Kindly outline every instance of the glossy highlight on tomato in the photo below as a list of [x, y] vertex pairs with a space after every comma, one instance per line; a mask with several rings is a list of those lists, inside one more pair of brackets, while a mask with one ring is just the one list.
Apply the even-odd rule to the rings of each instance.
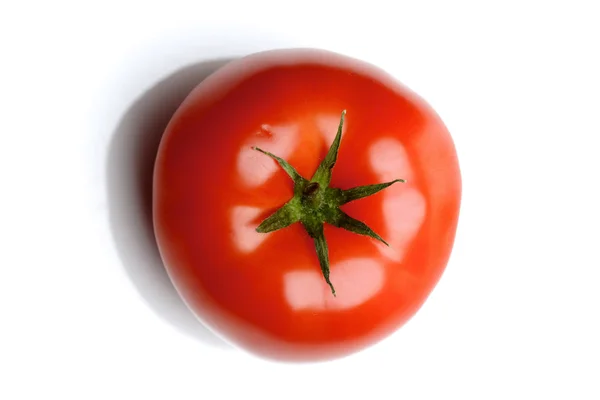
[[[289, 361], [312, 361], [342, 357], [363, 349], [393, 333], [418, 311], [441, 277], [450, 256], [458, 222], [461, 193], [460, 171], [454, 143], [443, 122], [426, 102], [379, 68], [355, 59], [322, 50], [292, 49], [257, 53], [229, 63], [199, 84], [176, 111], [163, 136], [155, 164], [153, 209], [156, 238], [167, 271], [182, 298], [200, 320], [230, 343], [261, 357]], [[342, 213], [365, 224], [390, 244], [325, 222], [322, 226], [327, 248], [329, 274], [336, 296], [324, 278], [323, 263], [315, 250], [315, 241], [305, 223], [296, 222], [271, 232], [256, 228], [299, 193], [293, 180], [275, 159], [258, 151], [256, 147], [285, 161], [309, 182], [325, 158], [341, 126], [339, 152], [331, 170], [330, 187], [343, 190], [397, 180], [405, 181], [340, 206]], [[341, 110], [346, 110], [344, 124], [340, 124]], [[313, 186], [305, 191], [312, 196]]]

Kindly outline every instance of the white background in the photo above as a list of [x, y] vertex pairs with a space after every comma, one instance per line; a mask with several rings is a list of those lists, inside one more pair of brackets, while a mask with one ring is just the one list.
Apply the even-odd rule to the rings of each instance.
[[[0, 399], [344, 399], [349, 397], [383, 399], [600, 399], [600, 193], [600, 23], [593, 1], [419, 1], [412, 2], [258, 1], [5, 1], [0, 2], [0, 249]], [[465, 186], [457, 241], [447, 272], [419, 314], [391, 338], [359, 354], [330, 363], [299, 365], [270, 363], [230, 348], [198, 324], [182, 305], [162, 270], [149, 232], [146, 200], [148, 169], [162, 127], [184, 94], [223, 60], [259, 50], [296, 46], [325, 48], [360, 58], [383, 67], [430, 102], [451, 129], [459, 154]]]

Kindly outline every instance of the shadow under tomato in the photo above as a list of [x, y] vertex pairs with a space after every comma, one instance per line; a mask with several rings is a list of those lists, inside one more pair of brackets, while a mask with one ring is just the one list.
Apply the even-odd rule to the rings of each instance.
[[180, 298], [168, 276], [161, 259], [155, 239], [152, 218], [152, 184], [154, 163], [161, 137], [171, 117], [181, 103], [195, 86], [232, 59], [222, 59], [203, 62], [181, 69], [159, 82], [143, 94], [125, 113], [112, 137], [109, 148], [106, 173], [111, 232], [116, 244], [117, 250], [127, 274], [142, 297], [153, 311], [180, 331], [210, 345], [226, 348], [231, 347], [198, 321]]

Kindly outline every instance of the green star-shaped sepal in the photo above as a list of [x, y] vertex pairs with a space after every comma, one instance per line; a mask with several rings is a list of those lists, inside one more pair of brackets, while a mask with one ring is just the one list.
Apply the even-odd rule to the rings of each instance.
[[346, 110], [343, 110], [336, 136], [325, 158], [320, 164], [313, 176], [310, 180], [305, 179], [288, 162], [273, 154], [256, 147], [252, 147], [275, 160], [294, 182], [294, 194], [292, 198], [266, 219], [256, 228], [256, 232], [263, 233], [272, 232], [286, 227], [296, 222], [300, 222], [314, 242], [322, 273], [334, 296], [335, 290], [329, 278], [330, 269], [327, 243], [324, 234], [324, 222], [332, 225], [359, 234], [368, 236], [388, 245], [380, 236], [364, 223], [353, 218], [343, 212], [339, 207], [345, 204], [374, 194], [388, 187], [397, 182], [406, 182], [402, 179], [398, 179], [384, 183], [356, 187], [345, 190], [329, 187], [333, 168], [337, 160]]

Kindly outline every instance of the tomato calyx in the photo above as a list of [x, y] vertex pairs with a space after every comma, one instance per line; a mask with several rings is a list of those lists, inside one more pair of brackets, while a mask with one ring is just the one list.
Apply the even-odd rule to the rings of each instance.
[[301, 222], [309, 236], [313, 239], [321, 270], [325, 280], [331, 289], [333, 296], [337, 295], [329, 277], [330, 269], [328, 247], [324, 234], [324, 223], [375, 239], [389, 246], [389, 244], [364, 223], [349, 216], [340, 209], [341, 206], [355, 200], [370, 196], [398, 182], [406, 182], [402, 179], [397, 179], [384, 183], [354, 187], [346, 190], [330, 187], [332, 172], [337, 160], [346, 110], [343, 110], [336, 136], [325, 157], [310, 180], [304, 178], [285, 160], [269, 152], [256, 147], [252, 148], [274, 159], [294, 182], [294, 194], [291, 199], [263, 221], [255, 230], [260, 233], [272, 232], [286, 227], [294, 223]]

